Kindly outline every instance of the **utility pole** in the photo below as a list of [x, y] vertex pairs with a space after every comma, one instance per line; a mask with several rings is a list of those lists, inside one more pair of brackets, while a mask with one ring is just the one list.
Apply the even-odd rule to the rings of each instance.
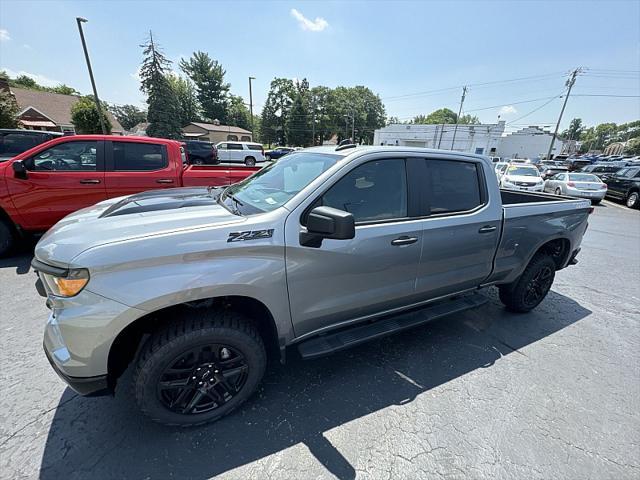
[[316, 137], [315, 136], [315, 129], [316, 119], [315, 114], [316, 116], [315, 109], [315, 102], [311, 101], [312, 111], [312, 146], [315, 146]]
[[82, 27], [82, 23], [88, 22], [88, 20], [84, 18], [80, 17], [76, 17], [77, 24], [79, 31], [87, 65], [93, 90], [96, 107], [101, 127], [102, 132], [105, 136], [108, 133], [106, 127], [102, 111], [102, 107], [99, 99], [95, 82], [88, 52]]
[[444, 131], [445, 124], [444, 122], [441, 126], [439, 139], [437, 149], [440, 149], [442, 139]]
[[466, 85], [463, 89], [462, 97], [461, 98], [459, 110], [454, 129], [452, 142], [451, 146], [451, 150], [453, 150], [457, 131], [458, 124], [462, 110], [467, 90], [467, 89]]
[[256, 78], [255, 77], [249, 76], [249, 93], [250, 101], [249, 103], [250, 109], [251, 124], [252, 140], [255, 135], [254, 132], [254, 119], [253, 112], [252, 91], [252, 80]]
[[564, 83], [568, 88], [558, 120], [556, 126], [554, 133], [552, 137], [549, 149], [546, 158], [548, 161], [551, 157], [551, 155], [555, 141], [559, 128], [560, 123], [572, 88], [576, 80], [578, 74], [582, 72], [582, 68], [577, 68], [572, 71], [570, 78]]

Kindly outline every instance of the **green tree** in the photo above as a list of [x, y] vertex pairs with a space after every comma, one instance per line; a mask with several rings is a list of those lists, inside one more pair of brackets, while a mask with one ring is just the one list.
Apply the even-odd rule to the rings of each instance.
[[13, 85], [25, 88], [32, 89], [43, 89], [43, 87], [38, 84], [35, 80], [30, 77], [26, 75], [19, 75], [12, 81]]
[[635, 137], [633, 138], [627, 142], [625, 149], [625, 153], [629, 155], [640, 155], [640, 137]]
[[146, 121], [146, 113], [133, 105], [127, 104], [125, 105], [111, 105], [110, 110], [125, 130], [130, 130], [138, 124]]
[[168, 74], [167, 78], [177, 100], [179, 109], [179, 122], [182, 127], [186, 126], [191, 122], [199, 120], [199, 108], [196, 90], [194, 84], [189, 80], [173, 74]]
[[422, 124], [456, 124], [457, 114], [451, 110], [447, 108], [442, 108], [432, 112], [426, 116], [422, 115], [415, 117], [413, 123]]
[[[71, 119], [77, 133], [82, 134], [103, 134], [100, 121], [100, 114], [97, 109], [95, 101], [92, 96], [83, 96], [71, 108]], [[111, 134], [112, 125], [106, 113], [108, 106], [102, 101], [102, 113], [107, 133]]]
[[251, 117], [250, 112], [241, 96], [231, 95], [229, 95], [228, 120], [227, 123], [230, 125], [239, 127], [247, 130], [251, 130]]
[[188, 76], [195, 85], [197, 92], [197, 96], [203, 116], [210, 121], [216, 119], [223, 123], [227, 122], [229, 103], [228, 97], [230, 85], [223, 80], [226, 73], [221, 64], [210, 58], [206, 52], [196, 51], [188, 61], [184, 59], [180, 61], [180, 67], [184, 73]]
[[475, 125], [480, 124], [480, 121], [477, 116], [473, 116], [469, 114], [465, 115], [462, 115], [459, 119], [459, 124], [466, 124]]
[[302, 93], [298, 92], [295, 97], [288, 116], [286, 126], [286, 137], [288, 145], [295, 146], [306, 146], [310, 144], [312, 134], [309, 122], [307, 109], [305, 107], [305, 100]]
[[585, 128], [580, 118], [573, 118], [570, 123], [568, 128], [561, 133], [561, 137], [567, 140], [579, 140], [584, 132]]
[[60, 84], [57, 86], [46, 90], [48, 90], [54, 93], [56, 93], [68, 95], [80, 95], [80, 92], [73, 88], [65, 84]]
[[5, 90], [0, 90], [0, 128], [15, 128], [18, 126], [17, 115], [19, 113], [19, 109], [14, 97], [11, 93]]
[[285, 132], [287, 117], [291, 107], [296, 91], [296, 86], [292, 80], [283, 78], [274, 78], [270, 84], [270, 88], [261, 116], [262, 120], [260, 134], [262, 141], [270, 144], [275, 141], [281, 144], [286, 144], [286, 132]]
[[146, 133], [150, 136], [178, 139], [182, 137], [180, 118], [180, 109], [179, 102], [172, 88], [167, 76], [171, 63], [162, 53], [154, 42], [151, 31], [148, 41], [142, 45], [144, 58], [140, 69], [141, 85], [141, 91], [147, 95], [147, 121], [150, 123]]

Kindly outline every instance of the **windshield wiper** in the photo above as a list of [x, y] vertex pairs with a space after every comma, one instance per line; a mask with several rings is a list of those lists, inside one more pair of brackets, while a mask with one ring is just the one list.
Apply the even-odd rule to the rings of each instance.
[[222, 205], [226, 206], [225, 202], [226, 198], [230, 198], [233, 202], [232, 207], [232, 213], [236, 214], [241, 216], [242, 214], [239, 207], [244, 206], [244, 203], [238, 199], [232, 194], [228, 192], [231, 186], [227, 186], [224, 190], [217, 198], [217, 202]]

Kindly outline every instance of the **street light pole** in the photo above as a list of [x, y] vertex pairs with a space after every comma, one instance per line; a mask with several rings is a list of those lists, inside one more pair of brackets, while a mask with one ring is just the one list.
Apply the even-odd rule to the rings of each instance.
[[77, 17], [76, 19], [80, 35], [85, 57], [89, 73], [94, 95], [95, 102], [102, 131], [103, 135], [107, 135], [107, 131], [102, 111], [101, 104], [99, 99], [91, 65], [89, 56], [83, 31], [82, 27], [82, 23], [89, 21], [81, 17]]
[[252, 80], [256, 78], [255, 77], [249, 76], [249, 92], [250, 100], [249, 105], [250, 107], [251, 125], [252, 139], [254, 136], [254, 121], [253, 112], [252, 91]]

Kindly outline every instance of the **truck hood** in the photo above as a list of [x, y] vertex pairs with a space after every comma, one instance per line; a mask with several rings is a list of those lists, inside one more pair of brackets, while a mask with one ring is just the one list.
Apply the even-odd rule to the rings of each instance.
[[519, 182], [536, 183], [540, 183], [544, 180], [540, 177], [521, 175], [504, 175], [502, 180], [509, 182]]
[[164, 234], [174, 231], [209, 226], [224, 225], [244, 222], [244, 217], [233, 214], [218, 204], [216, 200], [222, 189], [208, 189], [204, 187], [194, 187], [151, 191], [107, 200], [68, 215], [50, 229], [39, 241], [35, 250], [36, 258], [51, 265], [67, 266], [80, 253], [90, 248], [110, 243]]

